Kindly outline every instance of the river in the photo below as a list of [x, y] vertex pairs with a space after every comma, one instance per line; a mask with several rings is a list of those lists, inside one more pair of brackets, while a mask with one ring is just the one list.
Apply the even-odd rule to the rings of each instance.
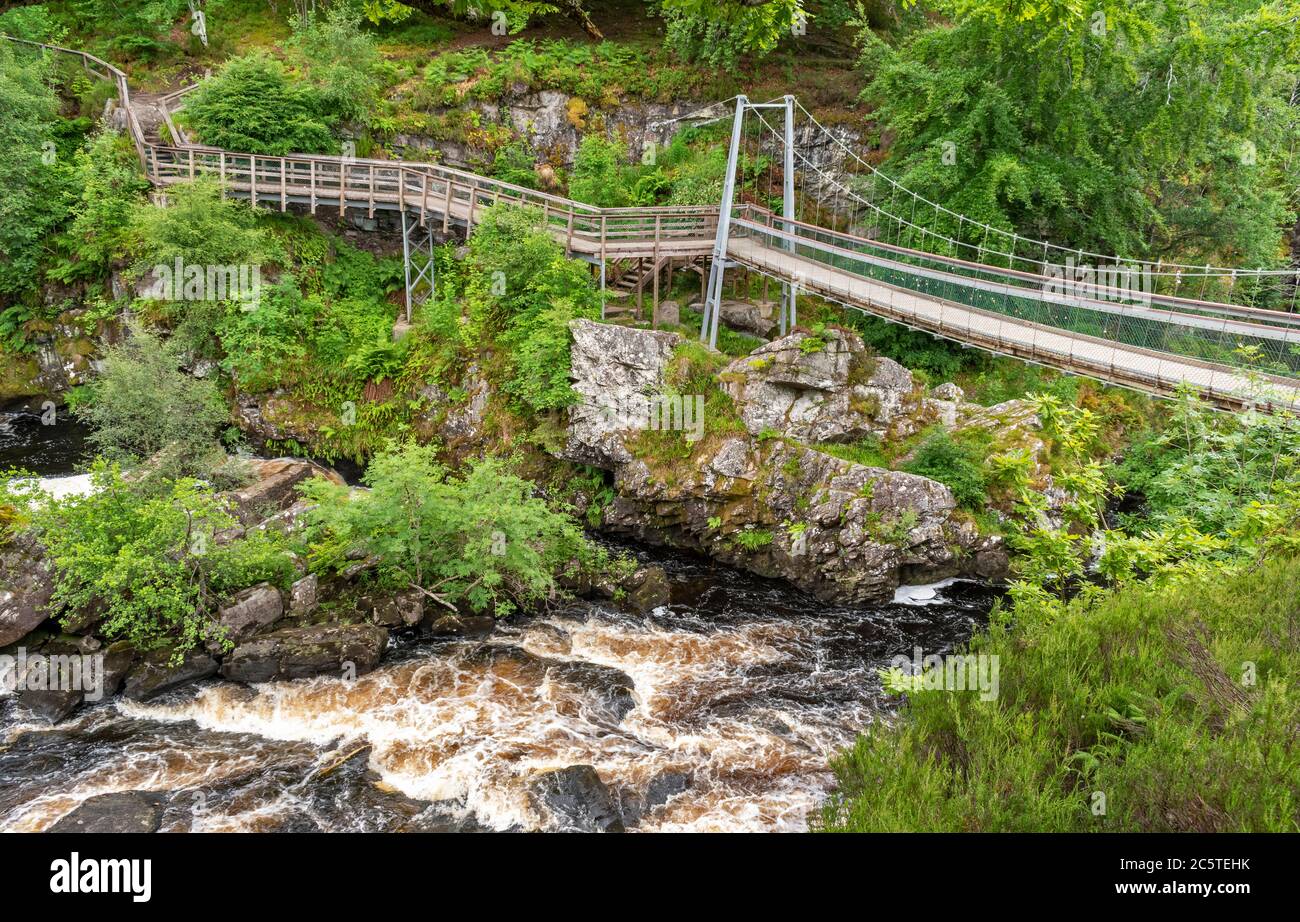
[[[802, 830], [833, 782], [827, 759], [873, 722], [890, 719], [897, 700], [882, 693], [878, 670], [897, 654], [949, 652], [986, 621], [995, 591], [972, 583], [949, 583], [925, 601], [856, 608], [830, 606], [785, 585], [747, 575], [692, 555], [622, 544], [644, 562], [665, 567], [672, 584], [672, 603], [641, 617], [611, 605], [577, 600], [547, 614], [509, 619], [487, 640], [423, 641], [398, 636], [380, 668], [351, 682], [325, 677], [247, 687], [212, 680], [144, 704], [115, 699], [84, 708], [56, 727], [29, 722], [10, 699], [0, 713], [0, 830], [41, 830], [89, 796], [127, 790], [171, 792], [163, 829], [236, 830], [549, 829], [559, 822], [528, 797], [530, 780], [541, 770], [590, 764], [627, 809], [642, 803], [639, 830]], [[608, 679], [615, 669], [631, 680], [628, 708], [612, 706]]]

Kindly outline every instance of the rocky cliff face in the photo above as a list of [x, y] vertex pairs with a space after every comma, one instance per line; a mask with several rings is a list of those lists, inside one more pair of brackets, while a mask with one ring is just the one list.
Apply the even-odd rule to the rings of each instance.
[[[969, 573], [991, 578], [1001, 575], [1007, 560], [999, 539], [983, 539], [960, 512], [948, 487], [927, 478], [848, 462], [799, 444], [797, 440], [849, 439], [903, 418], [905, 409], [923, 407], [925, 398], [914, 396], [910, 373], [886, 359], [870, 360], [854, 335], [834, 330], [817, 348], [801, 347], [810, 334], [798, 332], [764, 346], [729, 366], [721, 378], [737, 405], [745, 431], [702, 437], [685, 460], [667, 462], [636, 455], [639, 415], [610, 413], [609, 407], [644, 407], [664, 395], [667, 369], [680, 336], [578, 320], [571, 324], [573, 373], [582, 402], [572, 409], [566, 456], [613, 471], [616, 497], [604, 513], [604, 526], [648, 542], [692, 548], [760, 575], [785, 579], [827, 600], [862, 603], [886, 600], [900, 584]], [[875, 396], [871, 407], [851, 405]]]
[[723, 386], [736, 404], [748, 431], [755, 436], [770, 431], [804, 443], [856, 441], [869, 435], [905, 437], [937, 415], [917, 389], [909, 370], [889, 359], [870, 355], [857, 335], [848, 330], [828, 329], [819, 336], [800, 330], [755, 349], [750, 355], [732, 362], [721, 375]]

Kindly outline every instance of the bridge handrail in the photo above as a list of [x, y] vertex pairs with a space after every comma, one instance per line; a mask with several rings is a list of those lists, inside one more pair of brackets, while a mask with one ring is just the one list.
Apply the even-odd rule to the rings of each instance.
[[[865, 246], [899, 255], [911, 259], [920, 259], [1041, 286], [1056, 280], [1049, 276], [1004, 267], [1000, 267], [902, 246], [830, 229], [795, 219], [788, 219], [756, 204], [746, 204], [737, 209], [738, 218], [748, 214], [758, 215], [760, 223], [793, 227], [844, 241], [846, 250], [856, 246]], [[1300, 327], [1300, 315], [1283, 311], [1151, 293], [1150, 302], [1171, 308], [1255, 320], [1261, 323]], [[1295, 274], [1292, 270], [1265, 270], [1258, 274], [1288, 276]]]
[[0, 34], [0, 38], [19, 44], [28, 45], [42, 49], [78, 57], [83, 60], [83, 66], [93, 63], [105, 69], [116, 86], [121, 104], [126, 113], [128, 128], [142, 166], [146, 163], [145, 147], [147, 143], [135, 112], [130, 103], [130, 92], [126, 74], [115, 66], [87, 52], [33, 41]]

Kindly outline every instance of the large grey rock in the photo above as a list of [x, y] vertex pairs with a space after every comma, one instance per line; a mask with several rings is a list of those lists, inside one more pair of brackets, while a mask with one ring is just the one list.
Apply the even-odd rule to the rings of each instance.
[[308, 615], [315, 611], [318, 603], [319, 589], [319, 580], [317, 574], [310, 574], [292, 583], [289, 594], [289, 613], [297, 618]]
[[221, 667], [221, 674], [227, 679], [249, 683], [301, 678], [322, 674], [342, 675], [349, 665], [351, 674], [360, 675], [373, 670], [379, 663], [387, 644], [388, 631], [375, 625], [320, 625], [284, 629], [260, 636], [238, 646], [227, 656]]
[[742, 435], [727, 439], [694, 458], [690, 468], [679, 468], [671, 481], [657, 476], [647, 464], [636, 459], [616, 470], [616, 499], [606, 508], [606, 527], [651, 543], [687, 547], [764, 576], [783, 578], [829, 601], [865, 604], [889, 600], [900, 583], [926, 581], [966, 573], [974, 564], [969, 554], [980, 540], [976, 529], [956, 513], [956, 501], [947, 486], [924, 477], [851, 463], [799, 445], [772, 440], [761, 443]]
[[768, 430], [805, 443], [854, 441], [871, 434], [883, 436], [903, 417], [917, 409], [911, 372], [892, 360], [870, 355], [857, 334], [830, 327], [819, 338], [801, 329], [756, 349], [750, 355], [731, 362], [721, 377], [749, 432], [756, 435]]
[[623, 819], [618, 803], [610, 789], [602, 782], [594, 767], [586, 764], [538, 773], [529, 788], [530, 801], [538, 812], [549, 815], [561, 831], [596, 832], [625, 832]]
[[238, 592], [218, 613], [218, 623], [223, 630], [216, 637], [218, 647], [224, 639], [237, 643], [279, 620], [283, 615], [283, 602], [280, 591], [266, 582]]
[[674, 350], [683, 339], [675, 333], [643, 330], [579, 319], [569, 323], [573, 339], [571, 350], [573, 387], [582, 400], [569, 411], [568, 441], [561, 455], [564, 459], [608, 469], [632, 459], [624, 439], [636, 429], [628, 423], [648, 416], [654, 398], [662, 394], [664, 374]]
[[51, 833], [152, 833], [157, 831], [163, 815], [165, 795], [151, 792], [129, 791], [97, 795], [87, 799], [46, 830]]
[[363, 598], [360, 603], [362, 610], [366, 612], [374, 623], [387, 627], [411, 627], [420, 623], [424, 617], [425, 603], [424, 595], [418, 590], [412, 589], [386, 594], [379, 594]]
[[725, 299], [721, 302], [720, 315], [721, 321], [733, 329], [761, 338], [767, 338], [778, 326], [778, 304], [773, 301], [746, 301]]
[[341, 485], [344, 481], [336, 472], [314, 462], [292, 458], [280, 458], [269, 460], [256, 460], [248, 462], [256, 479], [248, 486], [228, 494], [235, 504], [236, 514], [244, 526], [252, 526], [275, 514], [291, 508], [299, 499], [298, 486], [318, 475]]
[[26, 536], [19, 535], [0, 551], [0, 648], [19, 641], [50, 617], [49, 605], [53, 590], [53, 584], [43, 550], [38, 543]]
[[123, 693], [129, 700], [146, 701], [174, 688], [215, 675], [218, 669], [218, 662], [206, 653], [192, 652], [184, 656], [180, 663], [174, 666], [171, 661], [173, 652], [169, 647], [148, 652], [141, 659], [126, 675]]

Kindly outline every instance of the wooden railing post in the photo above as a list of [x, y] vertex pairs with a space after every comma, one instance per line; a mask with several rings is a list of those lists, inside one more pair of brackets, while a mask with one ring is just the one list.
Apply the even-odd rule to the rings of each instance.
[[287, 211], [287, 159], [281, 156], [280, 161], [280, 186], [281, 212]]

